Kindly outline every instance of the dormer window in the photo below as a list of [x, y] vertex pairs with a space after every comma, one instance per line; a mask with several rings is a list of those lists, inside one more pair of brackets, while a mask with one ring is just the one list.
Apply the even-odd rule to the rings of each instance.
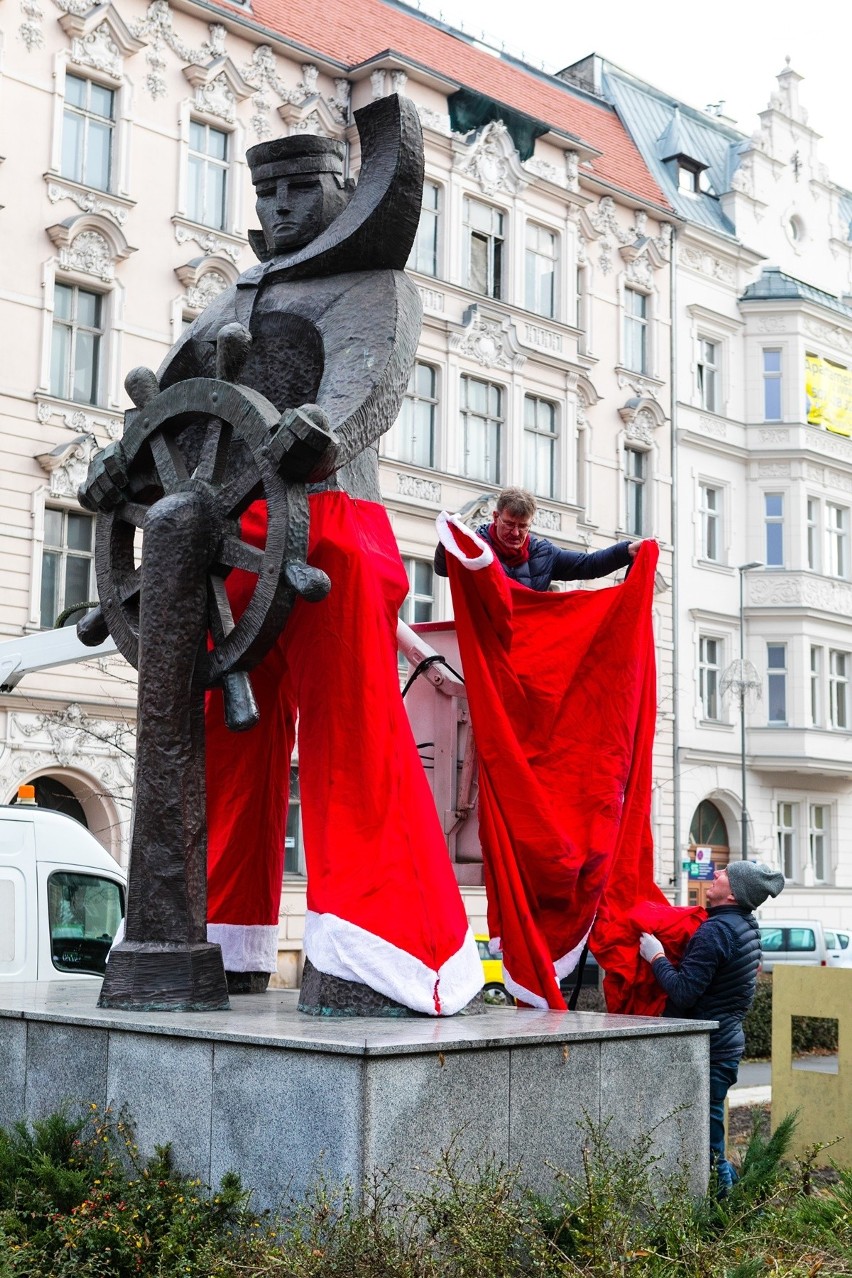
[[682, 192], [697, 193], [700, 189], [699, 185], [700, 171], [697, 167], [683, 160], [679, 160], [677, 166], [678, 189]]

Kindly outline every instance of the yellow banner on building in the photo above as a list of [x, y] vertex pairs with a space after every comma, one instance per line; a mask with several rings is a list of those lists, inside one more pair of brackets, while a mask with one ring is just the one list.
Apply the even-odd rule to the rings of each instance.
[[807, 422], [811, 424], [845, 436], [852, 436], [852, 371], [816, 356], [807, 354], [806, 362]]

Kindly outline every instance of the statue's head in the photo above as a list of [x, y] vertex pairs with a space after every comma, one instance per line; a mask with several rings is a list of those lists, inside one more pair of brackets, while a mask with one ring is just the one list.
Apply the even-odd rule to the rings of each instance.
[[254, 249], [262, 259], [295, 252], [315, 239], [341, 212], [351, 197], [352, 187], [344, 181], [342, 144], [332, 139], [304, 134], [264, 142], [249, 148], [246, 155], [256, 193], [256, 208], [263, 235], [263, 244], [258, 243], [260, 236], [250, 235]]

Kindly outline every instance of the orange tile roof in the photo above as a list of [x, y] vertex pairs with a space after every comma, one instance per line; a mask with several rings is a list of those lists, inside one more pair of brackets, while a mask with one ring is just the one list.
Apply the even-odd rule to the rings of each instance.
[[669, 204], [613, 109], [591, 100], [476, 48], [466, 40], [381, 0], [259, 0], [252, 0], [253, 17], [261, 24], [326, 58], [341, 62], [350, 68], [390, 50], [564, 132], [574, 135], [602, 153], [592, 161], [591, 172], [627, 192], [669, 209]]

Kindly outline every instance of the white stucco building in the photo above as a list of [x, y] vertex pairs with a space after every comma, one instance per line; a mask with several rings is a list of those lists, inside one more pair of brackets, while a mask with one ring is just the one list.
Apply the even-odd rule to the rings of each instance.
[[[661, 541], [661, 589], [656, 602], [660, 693], [654, 808], [660, 882], [671, 886], [673, 842], [672, 727], [674, 716], [671, 537], [671, 230], [680, 221], [608, 102], [482, 49], [403, 5], [370, 0], [324, 6], [322, 19], [307, 6], [121, 0], [95, 5], [83, 0], [5, 0], [2, 11], [0, 212], [7, 248], [0, 304], [4, 357], [0, 389], [4, 474], [0, 507], [0, 634], [13, 638], [51, 625], [66, 606], [93, 597], [93, 522], [74, 498], [91, 454], [121, 433], [125, 373], [138, 364], [156, 368], [185, 323], [253, 261], [246, 235], [255, 222], [244, 152], [255, 141], [303, 129], [343, 139], [354, 173], [359, 153], [351, 112], [372, 99], [399, 90], [415, 100], [424, 126], [426, 170], [423, 218], [410, 265], [424, 301], [424, 323], [418, 361], [400, 419], [382, 444], [381, 486], [412, 583], [406, 617], [421, 621], [447, 614], [449, 592], [430, 570], [436, 513], [482, 499], [508, 483], [526, 483], [540, 496], [537, 530], [566, 546], [598, 548], [625, 536], [655, 535]], [[9, 802], [20, 782], [35, 781], [44, 802], [62, 803], [88, 823], [117, 859], [126, 859], [132, 763], [133, 673], [118, 657], [34, 676], [0, 693], [0, 799]], [[290, 786], [293, 800], [281, 925], [281, 978], [295, 980], [304, 907], [297, 773], [278, 766], [256, 784]], [[484, 918], [483, 888], [464, 888], [474, 923]]]
[[[750, 138], [713, 111], [696, 110], [594, 56], [562, 73], [613, 103], [661, 187], [685, 221], [677, 233], [674, 280], [675, 418], [675, 634], [677, 685], [675, 768], [677, 847], [684, 861], [706, 846], [718, 864], [742, 854], [744, 752], [747, 852], [781, 868], [788, 882], [782, 898], [763, 907], [764, 916], [819, 917], [835, 926], [852, 922], [852, 701], [852, 599], [850, 541], [852, 498], [852, 194], [833, 183], [818, 158], [818, 140], [799, 97], [799, 77], [788, 63]], [[761, 695], [747, 697], [744, 748], [738, 692], [741, 583], [746, 677]], [[693, 880], [682, 882], [682, 899], [698, 899], [701, 887]]]

